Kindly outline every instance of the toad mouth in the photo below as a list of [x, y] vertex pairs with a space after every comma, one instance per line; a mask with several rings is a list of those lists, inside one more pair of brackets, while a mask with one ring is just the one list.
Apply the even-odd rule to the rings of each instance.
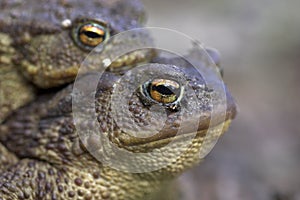
[[135, 152], [136, 151], [143, 152], [147, 152], [151, 151], [155, 149], [164, 147], [171, 143], [180, 143], [184, 145], [188, 145], [187, 147], [194, 141], [201, 142], [199, 143], [205, 142], [206, 138], [209, 139], [210, 142], [214, 140], [215, 141], [225, 132], [227, 131], [231, 122], [231, 118], [210, 127], [202, 129], [198, 129], [197, 131], [191, 132], [187, 132], [179, 134], [166, 135], [165, 137], [154, 139], [149, 140], [149, 138], [148, 137], [148, 142], [144, 141], [139, 143], [127, 145], [122, 146], [124, 149]]

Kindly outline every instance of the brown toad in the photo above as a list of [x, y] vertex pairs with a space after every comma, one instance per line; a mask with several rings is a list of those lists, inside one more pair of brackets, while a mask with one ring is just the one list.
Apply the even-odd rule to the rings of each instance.
[[[115, 70], [105, 72], [97, 85], [96, 94], [73, 92], [74, 83], [60, 89], [43, 91], [34, 102], [18, 110], [0, 125], [0, 199], [110, 199], [114, 200], [164, 199], [170, 182], [184, 171], [200, 161], [202, 152], [209, 148], [222, 133], [226, 131], [231, 121], [235, 117], [236, 109], [234, 102], [226, 87], [224, 87], [225, 103], [219, 100], [221, 96], [212, 86], [219, 84], [217, 69], [207, 73], [210, 68], [201, 56], [192, 52], [188, 57], [195, 61], [200, 73], [189, 63], [176, 57], [170, 58], [157, 57], [145, 66], [151, 71], [134, 68], [130, 71], [136, 72], [137, 78], [125, 79]], [[7, 44], [2, 46], [5, 50], [1, 51], [1, 62], [7, 64], [10, 73], [17, 77], [12, 82], [14, 87], [24, 86], [31, 88], [19, 73], [24, 73], [26, 79], [43, 88], [57, 86], [73, 81], [77, 74], [78, 64], [88, 53], [90, 49], [105, 40], [105, 26], [102, 22], [106, 14], [116, 20], [110, 21], [112, 34], [130, 28], [138, 27], [141, 10], [136, 1], [128, 9], [120, 0], [117, 7], [109, 7], [115, 4], [103, 0], [104, 10], [100, 17], [101, 23], [97, 24], [98, 18], [88, 22], [79, 20], [79, 26], [74, 25], [78, 12], [72, 12], [72, 4], [85, 10], [84, 16], [95, 16], [90, 11], [99, 6], [90, 2], [68, 1], [49, 1], [49, 4], [43, 4], [33, 21], [29, 21], [30, 26], [21, 26], [13, 20], [22, 18], [26, 23], [28, 12], [4, 11], [2, 16], [11, 16], [0, 23], [2, 37]], [[136, 168], [145, 166], [155, 170], [136, 173], [120, 170], [100, 161], [98, 156], [102, 154], [103, 138], [119, 148], [135, 154], [154, 152], [155, 157], [141, 157]], [[117, 88], [117, 97], [123, 97], [122, 92], [140, 80], [139, 75], [155, 75], [155, 78], [145, 79], [130, 95], [125, 96], [128, 104], [120, 104], [116, 113], [127, 112], [132, 120], [124, 119], [117, 123], [112, 111], [112, 96]], [[93, 133], [93, 123], [83, 118], [75, 119], [72, 104], [76, 98], [83, 99], [90, 95], [94, 96], [96, 101], [81, 105], [80, 112], [95, 110], [97, 129]], [[154, 135], [141, 131], [149, 125], [160, 125], [162, 110], [164, 115], [164, 125]], [[79, 78], [76, 84], [88, 85], [96, 78], [92, 73]], [[3, 8], [13, 8], [12, 5], [18, 5], [20, 1], [5, 1], [0, 4]], [[129, 62], [120, 58], [112, 67], [122, 67]], [[191, 142], [184, 152], [180, 152], [179, 146], [187, 141]], [[39, 25], [42, 20], [53, 18], [55, 23]], [[12, 30], [21, 36], [13, 39], [9, 36]], [[133, 62], [144, 60], [145, 52], [142, 53]], [[215, 112], [216, 117], [211, 124], [212, 108]], [[121, 165], [127, 165], [126, 157], [121, 159]], [[214, 52], [210, 50], [210, 54], [218, 63], [218, 58], [213, 56]], [[211, 80], [211, 86], [207, 85], [205, 80]], [[124, 127], [132, 131], [131, 133], [125, 132]], [[117, 48], [123, 47], [118, 40]], [[213, 108], [211, 104], [212, 99], [216, 102]], [[21, 96], [9, 100], [13, 102]], [[96, 41], [88, 39], [91, 35]], [[163, 156], [159, 154], [163, 148]], [[83, 130], [84, 137], [79, 132]], [[124, 106], [129, 109], [121, 110]], [[11, 29], [6, 28], [9, 23]], [[29, 97], [32, 93], [29, 88]], [[82, 44], [86, 42], [87, 47]]]
[[[74, 81], [80, 64], [87, 55], [91, 49], [100, 44], [105, 44], [109, 37], [119, 32], [134, 28], [140, 27], [143, 23], [145, 17], [143, 7], [139, 1], [133, 0], [118, 1], [96, 0], [83, 1], [75, 0], [52, 0], [46, 1], [30, 0], [26, 1], [8, 0], [2, 0], [0, 3], [0, 122], [4, 120], [12, 111], [33, 100], [36, 92], [33, 85], [44, 88], [56, 87]], [[134, 62], [146, 59], [147, 52], [138, 53], [130, 60], [126, 58], [126, 62]], [[129, 42], [127, 41], [115, 41], [106, 46], [107, 49], [114, 46], [121, 48]], [[118, 66], [122, 65], [125, 61], [121, 58], [114, 64]]]

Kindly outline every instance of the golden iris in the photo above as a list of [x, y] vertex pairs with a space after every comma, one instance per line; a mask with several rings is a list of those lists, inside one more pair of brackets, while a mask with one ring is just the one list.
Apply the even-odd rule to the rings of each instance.
[[181, 88], [179, 84], [176, 82], [172, 80], [162, 79], [155, 79], [149, 83], [148, 88], [148, 92], [150, 97], [154, 100], [160, 103], [167, 104], [169, 104], [175, 102], [179, 97], [181, 92]]
[[99, 23], [93, 22], [85, 22], [87, 23], [79, 24], [76, 29], [75, 27], [74, 34], [74, 38], [76, 43], [80, 46], [86, 49], [90, 50], [103, 42], [109, 37], [109, 32], [107, 27], [106, 26]]

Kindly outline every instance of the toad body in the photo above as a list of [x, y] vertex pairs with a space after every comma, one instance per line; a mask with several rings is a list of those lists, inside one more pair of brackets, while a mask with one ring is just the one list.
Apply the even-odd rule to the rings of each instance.
[[[27, 94], [31, 95], [36, 88], [59, 88], [42, 90], [32, 102], [21, 108], [19, 104], [4, 115], [0, 130], [0, 199], [62, 199], [135, 200], [176, 198], [166, 196], [170, 183], [183, 172], [198, 163], [223, 132], [227, 130], [236, 113], [234, 100], [225, 86], [222, 94], [214, 88], [220, 83], [220, 75], [216, 66], [211, 66], [203, 60], [203, 55], [192, 52], [186, 56], [194, 61], [193, 65], [189, 62], [176, 56], [166, 58], [152, 55], [149, 51], [133, 52], [111, 63], [110, 69], [103, 72], [101, 78], [87, 71], [73, 83], [78, 71], [78, 65], [91, 49], [104, 41], [106, 36], [106, 26], [103, 21], [110, 23], [111, 34], [139, 26], [139, 21], [143, 13], [137, 1], [49, 1], [36, 9], [16, 1], [2, 1], [1, 5], [0, 24], [2, 48], [1, 55], [2, 72], [0, 80], [2, 93], [18, 90], [23, 86], [29, 90]], [[109, 52], [115, 52], [129, 43], [123, 40], [117, 40], [107, 44]], [[115, 151], [110, 152], [112, 146], [121, 151], [130, 153], [133, 157], [120, 155]], [[149, 40], [145, 34], [131, 36], [139, 41]], [[126, 67], [134, 63], [144, 61], [147, 56], [148, 60], [145, 65]], [[100, 60], [106, 59], [105, 48], [99, 54]], [[95, 92], [86, 89], [96, 81]], [[100, 7], [103, 11], [95, 17], [96, 10]], [[33, 10], [34, 15], [29, 15], [25, 8]], [[13, 31], [18, 34], [19, 38], [11, 37]], [[18, 95], [9, 101], [16, 101]], [[84, 11], [80, 13], [74, 7]], [[7, 84], [6, 80], [11, 80], [11, 84]], [[76, 90], [77, 86], [85, 90]], [[89, 119], [91, 113], [94, 120]], [[5, 105], [12, 106], [7, 101]], [[8, 108], [2, 105], [1, 109]], [[50, 18], [52, 23], [47, 23]], [[111, 51], [114, 46], [116, 51]]]
[[[39, 96], [37, 100], [17, 111], [15, 115], [10, 117], [0, 126], [1, 154], [1, 160], [0, 195], [2, 199], [130, 199], [163, 199], [163, 196], [155, 197], [161, 190], [165, 190], [169, 183], [183, 172], [200, 161], [200, 156], [228, 127], [236, 112], [235, 105], [231, 96], [225, 87], [226, 109], [224, 114], [216, 104], [215, 112], [217, 119], [211, 124], [212, 117], [210, 99], [219, 97], [214, 90], [206, 86], [203, 77], [195, 71], [193, 67], [186, 63], [177, 62], [175, 58], [169, 60], [160, 58], [142, 69], [142, 76], [149, 74], [152, 78], [145, 80], [138, 77], [121, 79], [121, 75], [108, 71], [103, 74], [97, 85], [96, 93], [86, 93], [74, 92], [72, 84], [58, 92]], [[120, 149], [136, 154], [152, 152], [151, 156], [136, 157], [134, 167], [146, 169], [145, 171], [132, 172], [123, 170], [121, 166], [132, 165], [123, 159], [117, 166], [108, 165], [98, 158], [104, 153], [103, 137]], [[95, 110], [96, 129], [92, 127], [94, 123], [82, 117], [75, 119], [71, 104], [74, 98], [83, 99], [90, 95], [95, 95], [95, 102], [90, 104], [82, 104], [79, 113], [91, 110]], [[119, 105], [117, 114], [126, 112], [131, 120], [121, 118], [118, 123], [112, 111], [112, 95], [118, 95], [117, 99], [124, 98], [122, 92], [140, 80], [144, 80], [126, 99], [127, 104]], [[164, 124], [155, 134], [143, 135], [145, 129], [149, 124], [159, 126], [161, 119], [161, 110], [164, 110]], [[76, 83], [82, 86], [88, 85], [99, 77], [89, 74], [80, 78]], [[186, 149], [182, 152], [179, 145], [190, 142]], [[160, 109], [151, 109], [158, 105]], [[218, 116], [224, 115], [223, 119]]]

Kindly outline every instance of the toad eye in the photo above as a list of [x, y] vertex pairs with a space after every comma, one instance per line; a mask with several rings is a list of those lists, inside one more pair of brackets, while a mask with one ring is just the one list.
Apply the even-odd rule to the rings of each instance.
[[87, 23], [79, 24], [73, 31], [73, 37], [76, 43], [81, 47], [85, 49], [90, 50], [92, 49], [103, 42], [109, 38], [109, 32], [108, 28], [104, 25], [99, 23], [91, 22], [85, 22]]
[[153, 101], [159, 103], [166, 104], [164, 105], [169, 105], [179, 101], [182, 95], [183, 89], [183, 88], [180, 84], [175, 81], [166, 79], [155, 79], [153, 80], [145, 83], [142, 87], [142, 91], [145, 96], [149, 98]]

